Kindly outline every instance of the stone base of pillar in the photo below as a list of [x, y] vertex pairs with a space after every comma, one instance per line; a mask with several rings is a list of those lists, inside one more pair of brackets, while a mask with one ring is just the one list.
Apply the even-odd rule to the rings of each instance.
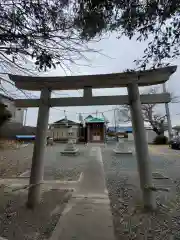
[[79, 149], [75, 147], [77, 146], [73, 143], [73, 141], [72, 140], [69, 140], [65, 147], [65, 149], [60, 153], [63, 155], [75, 155], [79, 154]]
[[128, 144], [129, 143], [122, 140], [119, 140], [116, 145], [116, 148], [112, 151], [116, 154], [131, 154], [131, 156], [133, 152], [132, 149], [129, 148]]

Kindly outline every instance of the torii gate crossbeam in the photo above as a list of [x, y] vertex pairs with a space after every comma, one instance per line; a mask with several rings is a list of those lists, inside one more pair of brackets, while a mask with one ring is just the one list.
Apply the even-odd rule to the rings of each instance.
[[[129, 100], [128, 95], [110, 96], [95, 96], [93, 97], [88, 95], [88, 96], [84, 95], [84, 97], [77, 97], [57, 98], [50, 98], [49, 102], [49, 106], [52, 107], [60, 107], [81, 106], [91, 106], [110, 105], [124, 105], [129, 104]], [[140, 95], [140, 99], [142, 104], [166, 103], [169, 103], [171, 99], [169, 93], [163, 93], [161, 94], [146, 94]], [[15, 102], [16, 107], [23, 108], [35, 107], [39, 107], [40, 101], [40, 99], [16, 99]], [[89, 90], [91, 90], [90, 87]]]
[[[108, 97], [92, 97], [92, 88], [104, 88], [123, 87], [127, 87], [128, 91], [128, 96], [111, 96], [108, 101], [103, 101], [105, 105], [112, 100], [115, 105], [120, 104], [119, 100], [123, 98], [124, 102], [130, 105], [135, 144], [139, 173], [140, 183], [145, 207], [153, 210], [156, 206], [154, 195], [151, 189], [152, 183], [152, 173], [148, 147], [141, 108], [141, 100], [138, 86], [146, 86], [165, 83], [176, 70], [176, 66], [169, 66], [169, 67], [137, 72], [118, 73], [97, 75], [79, 76], [51, 77], [35, 77], [25, 76], [9, 75], [10, 79], [15, 82], [16, 87], [27, 90], [41, 91], [41, 95], [40, 99], [29, 102], [26, 101], [27, 106], [32, 104], [39, 107], [37, 126], [37, 130], [32, 162], [29, 193], [28, 196], [28, 205], [33, 208], [40, 200], [40, 185], [43, 180], [44, 164], [44, 156], [49, 113], [49, 108], [59, 101], [58, 106], [64, 104], [66, 107], [65, 101], [70, 104], [68, 98], [64, 99], [54, 100], [50, 98], [52, 90], [65, 90], [84, 89], [84, 97], [78, 100], [82, 105], [82, 101], [96, 104], [97, 106], [104, 99], [108, 99]], [[22, 105], [22, 100], [17, 100], [16, 104]], [[164, 102], [169, 102], [167, 94], [164, 99]], [[159, 100], [156, 96], [154, 99]]]

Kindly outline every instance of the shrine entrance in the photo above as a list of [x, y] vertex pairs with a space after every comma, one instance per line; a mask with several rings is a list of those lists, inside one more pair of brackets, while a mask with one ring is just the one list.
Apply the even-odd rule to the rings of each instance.
[[[144, 206], [151, 209], [155, 208], [156, 204], [155, 198], [153, 193], [151, 163], [149, 155], [148, 146], [144, 126], [144, 122], [141, 110], [141, 103], [145, 104], [150, 103], [166, 103], [170, 102], [170, 93], [139, 95], [139, 86], [146, 86], [165, 83], [176, 70], [176, 65], [163, 68], [136, 72], [119, 73], [81, 76], [49, 77], [37, 77], [25, 76], [9, 75], [10, 79], [14, 82], [17, 88], [33, 91], [41, 91], [41, 95], [40, 99], [17, 99], [15, 103], [17, 107], [25, 108], [34, 107], [39, 107], [36, 136], [32, 161], [29, 192], [28, 197], [28, 206], [33, 207], [40, 201], [41, 189], [41, 184], [43, 180], [44, 166], [44, 155], [46, 142], [46, 138], [48, 126], [49, 112], [50, 107], [86, 106], [103, 105], [122, 105], [126, 104], [130, 105], [133, 130], [135, 143], [136, 155], [139, 173], [140, 185], [142, 191]], [[117, 87], [127, 87], [128, 95], [108, 96], [99, 96], [93, 97], [92, 92], [92, 88], [114, 88]], [[56, 98], [51, 98], [51, 90], [74, 90], [77, 89], [84, 89], [84, 97]], [[92, 136], [92, 140], [97, 142], [100, 138], [99, 131], [93, 131]], [[89, 131], [86, 135], [90, 135]]]
[[85, 128], [87, 133], [86, 136], [86, 142], [104, 142], [105, 140], [105, 119], [101, 118], [94, 117], [92, 116], [87, 116], [89, 117], [85, 119]]

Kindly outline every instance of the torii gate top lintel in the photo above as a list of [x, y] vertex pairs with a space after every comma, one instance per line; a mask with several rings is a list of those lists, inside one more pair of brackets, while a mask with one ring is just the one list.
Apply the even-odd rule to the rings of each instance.
[[39, 77], [35, 76], [31, 76], [13, 75], [9, 74], [10, 79], [15, 83], [16, 87], [26, 90], [31, 90], [38, 91], [46, 87], [52, 90], [68, 90], [83, 89], [84, 87], [101, 88], [125, 87], [130, 83], [135, 82], [140, 86], [146, 86], [150, 85], [161, 84], [167, 81], [171, 75], [177, 70], [177, 66], [169, 66], [167, 67], [161, 68], [142, 71], [137, 71], [117, 73], [106, 74], [88, 75], [66, 76], [50, 77], [52, 76], [43, 76]]
[[[32, 163], [30, 182], [30, 186], [28, 196], [28, 206], [33, 207], [40, 202], [40, 195], [41, 191], [40, 187], [42, 182], [44, 170], [44, 159], [48, 125], [49, 113], [50, 107], [55, 106], [58, 102], [58, 106], [74, 106], [95, 105], [122, 104], [130, 104], [131, 116], [134, 133], [136, 156], [138, 163], [140, 183], [143, 195], [144, 205], [146, 209], [156, 209], [156, 202], [153, 194], [151, 188], [153, 186], [152, 179], [151, 165], [145, 129], [144, 128], [144, 121], [141, 109], [141, 100], [138, 86], [144, 86], [164, 83], [168, 80], [172, 73], [176, 72], [176, 66], [168, 67], [145, 71], [139, 72], [133, 72], [109, 74], [100, 75], [78, 76], [54, 77], [35, 77], [23, 76], [9, 75], [10, 79], [15, 82], [16, 87], [27, 90], [41, 90], [41, 94], [40, 99], [25, 99], [27, 100], [20, 99], [20, 104], [27, 103], [26, 107], [39, 107], [35, 142]], [[115, 87], [127, 87], [128, 92], [128, 96], [108, 96], [92, 97], [92, 88], [112, 88]], [[73, 98], [60, 99], [57, 103], [57, 99], [51, 98], [51, 90], [69, 90], [78, 89], [84, 89], [84, 96], [76, 98], [76, 100]], [[158, 102], [155, 96], [150, 95], [152, 101], [155, 97], [155, 102]], [[146, 100], [150, 96], [146, 96]], [[165, 102], [167, 102], [166, 98], [165, 96]], [[31, 104], [35, 102], [34, 106]], [[147, 185], [150, 188], [146, 188]]]

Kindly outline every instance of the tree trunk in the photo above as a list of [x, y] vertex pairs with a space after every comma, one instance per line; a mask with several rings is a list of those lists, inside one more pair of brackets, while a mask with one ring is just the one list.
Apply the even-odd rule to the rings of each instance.
[[161, 135], [161, 133], [158, 129], [158, 128], [153, 126], [153, 130], [157, 135]]

